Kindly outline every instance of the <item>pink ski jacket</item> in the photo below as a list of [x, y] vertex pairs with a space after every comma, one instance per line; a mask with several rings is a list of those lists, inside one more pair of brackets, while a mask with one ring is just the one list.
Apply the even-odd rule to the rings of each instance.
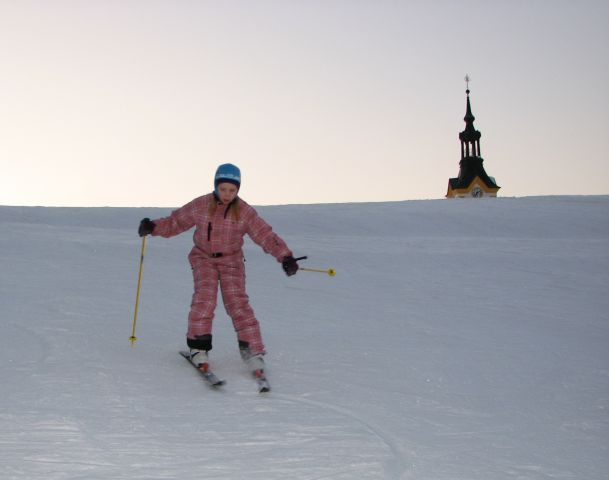
[[[155, 226], [152, 235], [168, 238], [179, 234], [195, 226], [196, 228], [193, 236], [194, 246], [189, 255], [190, 264], [199, 259], [214, 258], [236, 257], [242, 258], [243, 237], [246, 234], [267, 253], [272, 255], [280, 262], [287, 256], [293, 256], [286, 244], [258, 214], [254, 208], [239, 198], [239, 220], [235, 219], [230, 211], [231, 205], [222, 204], [217, 201], [213, 192], [195, 199], [173, 212], [167, 217], [154, 220]], [[216, 202], [217, 206], [214, 215], [210, 216], [210, 202]]]

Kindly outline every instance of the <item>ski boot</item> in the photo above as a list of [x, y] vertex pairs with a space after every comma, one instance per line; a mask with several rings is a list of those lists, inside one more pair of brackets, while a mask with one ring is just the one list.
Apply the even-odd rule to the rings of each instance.
[[264, 369], [265, 366], [263, 358], [263, 354], [252, 354], [248, 342], [239, 341], [239, 349], [241, 357], [246, 364], [256, 380], [260, 393], [270, 392], [270, 385], [266, 377]]
[[208, 351], [191, 348], [190, 351], [190, 357], [189, 359], [193, 365], [204, 373], [207, 373], [209, 370], [209, 364]]

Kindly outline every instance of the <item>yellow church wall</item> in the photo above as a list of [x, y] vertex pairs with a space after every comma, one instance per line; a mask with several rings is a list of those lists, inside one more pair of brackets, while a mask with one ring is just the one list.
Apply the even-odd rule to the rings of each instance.
[[472, 193], [477, 186], [482, 194], [481, 197], [496, 197], [497, 195], [498, 189], [494, 188], [489, 188], [481, 181], [480, 177], [476, 176], [469, 185], [465, 188], [455, 189], [453, 190], [449, 183], [448, 191], [445, 198], [473, 198]]

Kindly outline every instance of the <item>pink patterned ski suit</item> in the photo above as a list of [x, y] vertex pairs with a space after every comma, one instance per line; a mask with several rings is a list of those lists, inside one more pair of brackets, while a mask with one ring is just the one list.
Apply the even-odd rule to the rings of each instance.
[[[239, 341], [248, 343], [252, 354], [265, 353], [259, 323], [250, 304], [245, 288], [245, 273], [243, 251], [243, 237], [246, 233], [267, 253], [271, 254], [280, 262], [292, 253], [285, 243], [257, 213], [255, 209], [238, 197], [239, 219], [235, 219], [229, 210], [235, 206], [219, 203], [212, 192], [195, 199], [164, 218], [153, 220], [156, 225], [152, 235], [168, 238], [179, 234], [195, 226], [194, 238], [194, 246], [188, 257], [193, 270], [194, 282], [194, 291], [188, 321], [187, 338], [192, 339], [204, 335], [211, 335], [214, 313], [217, 303], [217, 292], [220, 285], [224, 306], [233, 323]], [[210, 216], [210, 202], [216, 202], [217, 206], [214, 215]]]

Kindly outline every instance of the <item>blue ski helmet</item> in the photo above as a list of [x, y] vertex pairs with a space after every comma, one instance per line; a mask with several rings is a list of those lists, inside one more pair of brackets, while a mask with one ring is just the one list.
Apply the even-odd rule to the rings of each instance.
[[241, 176], [240, 169], [236, 166], [232, 164], [228, 163], [227, 164], [223, 164], [218, 167], [215, 174], [214, 185], [214, 189], [217, 195], [218, 193], [217, 188], [220, 183], [230, 183], [234, 185], [239, 189], [241, 181]]

